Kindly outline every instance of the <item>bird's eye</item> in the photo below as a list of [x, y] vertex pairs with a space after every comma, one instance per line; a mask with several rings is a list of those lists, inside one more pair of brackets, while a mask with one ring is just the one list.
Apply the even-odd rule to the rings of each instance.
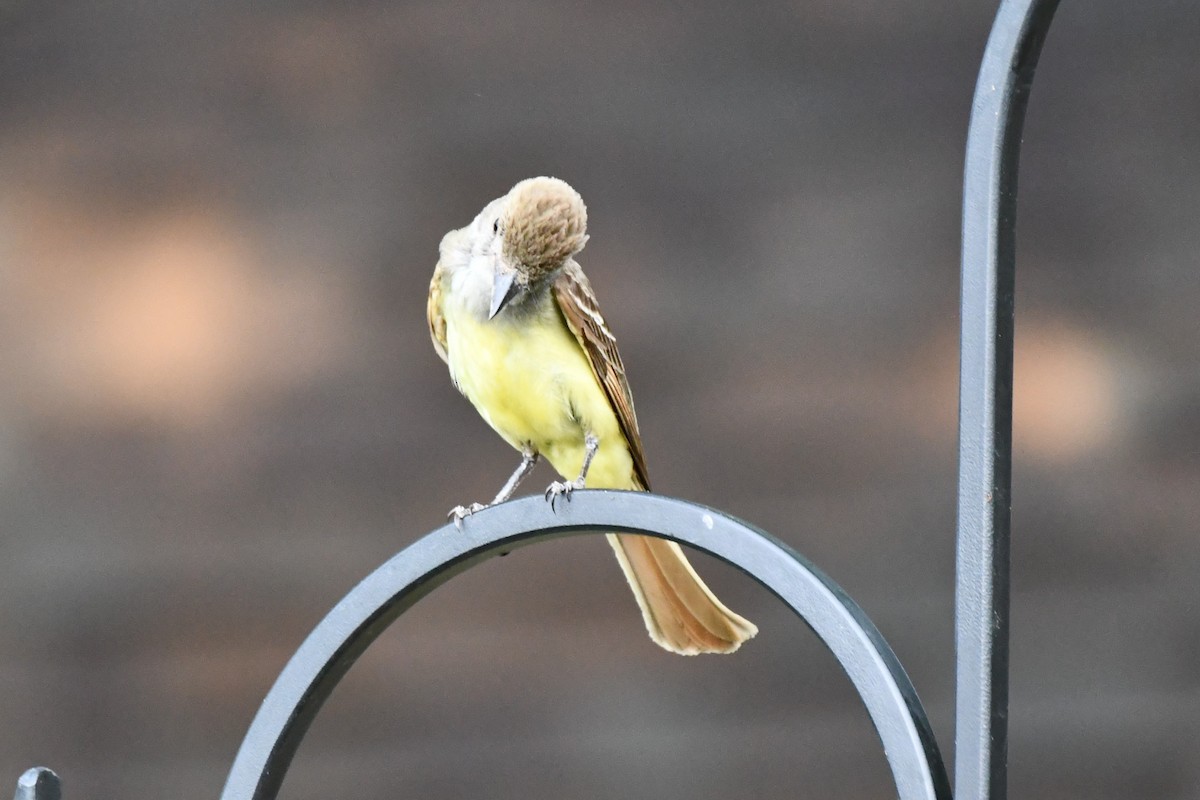
[[499, 230], [499, 221], [498, 219], [493, 221], [493, 234], [497, 234]]

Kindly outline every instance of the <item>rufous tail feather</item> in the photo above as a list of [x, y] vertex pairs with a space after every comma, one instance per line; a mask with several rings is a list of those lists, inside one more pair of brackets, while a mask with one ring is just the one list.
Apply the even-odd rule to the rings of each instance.
[[608, 534], [608, 538], [637, 600], [650, 636], [661, 647], [677, 654], [731, 653], [758, 632], [756, 626], [723, 605], [700, 579], [676, 543], [659, 538], [628, 534]]

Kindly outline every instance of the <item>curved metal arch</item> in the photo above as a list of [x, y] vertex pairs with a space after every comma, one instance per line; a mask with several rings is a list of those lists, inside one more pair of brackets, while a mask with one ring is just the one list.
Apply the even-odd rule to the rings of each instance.
[[965, 157], [963, 201], [959, 434], [959, 473], [956, 572], [956, 711], [955, 787], [958, 800], [1004, 800], [1007, 794], [1009, 574], [1013, 346], [1015, 271], [1015, 222], [1018, 160], [1024, 116], [1037, 59], [1059, 0], [1006, 0], [999, 8], [986, 46], [975, 89]]
[[708, 552], [744, 571], [782, 599], [829, 647], [861, 695], [882, 742], [901, 800], [950, 800], [949, 782], [929, 724], [917, 694], [893, 652], [859, 606], [815, 566], [780, 541], [723, 513], [685, 501], [642, 493], [603, 491], [574, 492], [569, 503], [559, 503], [557, 515], [542, 498], [528, 498], [504, 504], [471, 517], [461, 532], [449, 524], [414, 542], [362, 581], [316, 627], [279, 676], [252, 723], [235, 760], [221, 800], [272, 800], [277, 794], [294, 753], [320, 707], [356, 659], [388, 625], [430, 591], [478, 562], [520, 546], [561, 536], [599, 530], [647, 534], [672, 539]]

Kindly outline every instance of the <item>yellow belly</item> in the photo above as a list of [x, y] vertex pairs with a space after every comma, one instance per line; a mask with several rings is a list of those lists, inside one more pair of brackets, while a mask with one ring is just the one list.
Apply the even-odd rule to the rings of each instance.
[[447, 346], [450, 369], [457, 385], [493, 429], [518, 450], [530, 446], [547, 459], [564, 478], [576, 478], [583, 462], [585, 433], [592, 432], [601, 443], [587, 475], [588, 488], [635, 488], [631, 455], [615, 415], [580, 346], [554, 306], [549, 306], [543, 313], [517, 324], [503, 317], [481, 322], [464, 310], [446, 308]]

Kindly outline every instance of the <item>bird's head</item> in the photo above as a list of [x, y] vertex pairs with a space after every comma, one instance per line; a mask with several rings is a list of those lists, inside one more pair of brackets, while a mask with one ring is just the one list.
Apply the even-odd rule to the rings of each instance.
[[500, 256], [494, 260], [493, 296], [489, 313], [492, 318], [507, 304], [524, 292], [538, 285], [583, 248], [588, 238], [586, 232], [587, 212], [581, 196], [565, 181], [549, 177], [538, 177], [522, 181], [514, 186], [507, 195], [490, 205], [481, 219], [493, 238], [492, 251]]

